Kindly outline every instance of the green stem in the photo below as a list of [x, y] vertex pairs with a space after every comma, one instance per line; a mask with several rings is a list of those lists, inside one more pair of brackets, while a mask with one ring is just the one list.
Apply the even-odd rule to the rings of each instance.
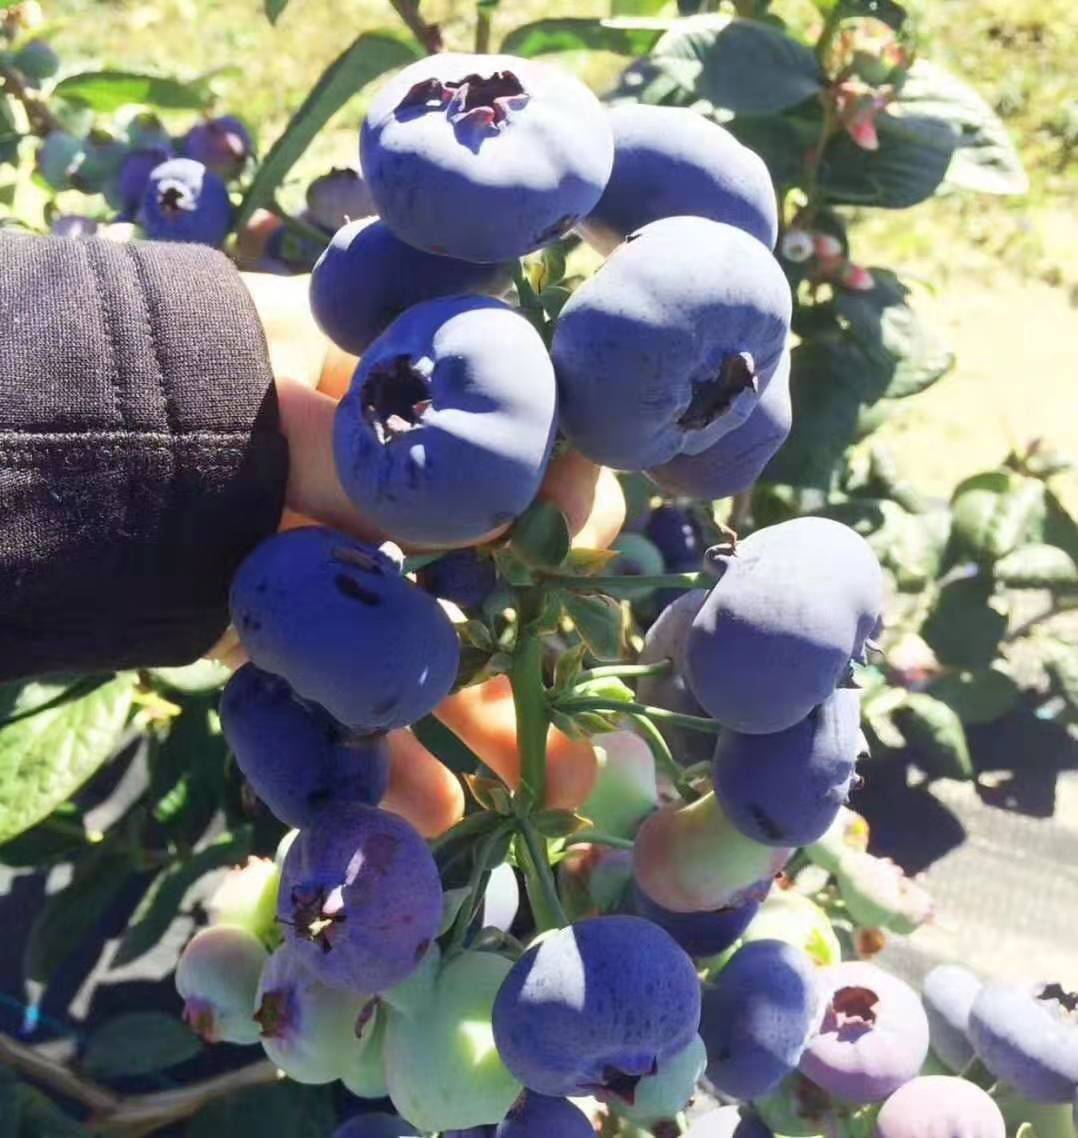
[[300, 237], [322, 246], [328, 242], [327, 234], [321, 230], [291, 215], [274, 200], [267, 204], [268, 211], [281, 220], [286, 228]]
[[490, 48], [492, 7], [487, 0], [478, 0], [476, 13], [475, 50], [476, 54], [485, 54], [489, 52]]
[[524, 868], [529, 897], [538, 931], [543, 931], [566, 926], [569, 922], [562, 907], [548, 859], [547, 844], [527, 817], [519, 820], [517, 848], [518, 858]]
[[515, 796], [521, 813], [526, 814], [541, 806], [545, 799], [546, 779], [546, 752], [549, 723], [542, 672], [542, 647], [538, 634], [522, 628], [515, 648], [509, 674], [516, 714], [517, 742], [521, 763], [521, 780]]
[[581, 844], [589, 844], [605, 846], [617, 849], [632, 850], [635, 843], [630, 839], [626, 839], [595, 830], [582, 830], [569, 836], [564, 842], [565, 847]]
[[639, 715], [649, 719], [705, 733], [718, 734], [723, 728], [713, 719], [671, 712], [664, 709], [631, 701], [593, 697], [569, 697], [558, 701], [554, 706], [557, 711], [570, 715], [575, 713], [592, 711], [601, 712], [613, 712], [633, 716]]
[[492, 867], [492, 853], [501, 841], [511, 823], [507, 821], [487, 836], [479, 845], [475, 852], [472, 870], [468, 884], [468, 893], [456, 917], [446, 955], [451, 955], [463, 947], [464, 939], [478, 909], [486, 883], [488, 872]]
[[568, 577], [549, 575], [548, 580], [555, 581], [560, 589], [577, 592], [630, 592], [650, 588], [693, 589], [710, 587], [714, 583], [714, 579], [702, 573], [674, 573], [645, 576], [612, 576]]
[[700, 797], [685, 777], [684, 772], [673, 757], [668, 744], [656, 725], [644, 715], [632, 715], [632, 721], [652, 752], [657, 768], [661, 770], [673, 784], [682, 798], [690, 803]]
[[545, 338], [547, 334], [547, 322], [544, 310], [521, 262], [518, 260], [513, 262], [512, 271], [513, 280], [518, 296], [521, 312]]
[[582, 671], [578, 675], [576, 683], [583, 683], [599, 679], [611, 677], [631, 678], [635, 677], [639, 678], [657, 676], [668, 674], [672, 669], [673, 664], [671, 659], [664, 659], [651, 664], [624, 665], [620, 664], [602, 666]]

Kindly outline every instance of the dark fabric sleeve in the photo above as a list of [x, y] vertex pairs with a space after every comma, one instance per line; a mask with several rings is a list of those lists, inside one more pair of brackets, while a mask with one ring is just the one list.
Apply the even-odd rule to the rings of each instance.
[[287, 447], [279, 431], [276, 399], [264, 336], [249, 294], [228, 259], [196, 245], [127, 244], [35, 237], [0, 231], [0, 678], [190, 662], [212, 645], [227, 625], [227, 585], [241, 558], [279, 523], [287, 473]]

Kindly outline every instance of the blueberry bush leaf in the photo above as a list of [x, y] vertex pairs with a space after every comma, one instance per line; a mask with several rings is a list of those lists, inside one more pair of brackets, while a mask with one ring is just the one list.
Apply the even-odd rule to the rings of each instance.
[[83, 1058], [83, 1065], [88, 1072], [97, 1077], [107, 1079], [118, 1077], [144, 1075], [163, 1070], [188, 1060], [201, 1052], [202, 1046], [198, 1038], [173, 1015], [152, 1011], [143, 1011], [119, 1015], [104, 1024], [90, 1036]]
[[599, 660], [619, 660], [623, 653], [623, 616], [620, 604], [612, 598], [602, 595], [588, 595], [564, 594], [563, 604], [567, 614], [573, 621], [579, 634], [591, 653]]
[[926, 690], [928, 694], [942, 701], [952, 708], [964, 724], [980, 724], [994, 721], [1013, 709], [1020, 699], [1020, 688], [1013, 678], [995, 666], [971, 671], [956, 671], [945, 674], [932, 682]]
[[122, 737], [137, 680], [133, 673], [122, 673], [85, 696], [54, 706], [0, 728], [0, 843], [10, 839], [48, 816], [57, 805], [70, 798], [116, 749]]
[[264, 9], [267, 17], [271, 24], [275, 24], [287, 6], [289, 0], [264, 0]]
[[386, 72], [418, 59], [422, 51], [412, 38], [394, 30], [380, 30], [363, 33], [329, 66], [292, 117], [284, 131], [263, 159], [240, 207], [237, 227], [247, 221], [258, 207], [272, 200], [278, 186], [321, 129], [344, 104], [371, 81]]
[[258, 1135], [262, 1138], [321, 1138], [333, 1132], [336, 1120], [330, 1088], [305, 1086], [289, 1081], [282, 1081], [271, 1085], [244, 1090], [210, 1102], [193, 1119], [187, 1129], [188, 1138], [220, 1138], [223, 1134]]
[[1078, 567], [1066, 551], [1056, 546], [1042, 543], [1033, 543], [1015, 548], [995, 563], [994, 572], [996, 579], [1010, 588], [1043, 588], [1071, 592], [1078, 590]]
[[76, 73], [61, 79], [52, 92], [55, 96], [100, 112], [113, 112], [132, 104], [136, 104], [168, 110], [201, 110], [209, 103], [209, 92], [205, 85], [198, 83], [185, 83], [166, 77], [115, 70]]
[[535, 503], [517, 520], [511, 532], [513, 551], [530, 565], [550, 569], [559, 567], [567, 556], [570, 546], [570, 536], [567, 522], [560, 510], [550, 502], [540, 501]]
[[1041, 481], [1004, 471], [995, 471], [975, 475], [959, 484], [952, 497], [953, 531], [957, 549], [981, 561], [990, 562], [1001, 558], [1021, 544], [1040, 541], [1046, 513], [1045, 488]]
[[966, 83], [937, 64], [923, 58], [915, 61], [909, 70], [901, 91], [900, 104], [911, 113], [948, 123], [956, 133], [957, 143], [945, 180], [948, 185], [977, 192], [1007, 195], [1022, 195], [1029, 191], [1029, 181], [1006, 127], [984, 98]]
[[911, 750], [928, 773], [945, 777], [968, 779], [973, 777], [973, 769], [964, 729], [956, 712], [944, 702], [925, 693], [910, 693], [902, 707], [895, 712], [894, 720]]
[[542, 20], [519, 26], [507, 35], [501, 44], [501, 51], [527, 58], [560, 51], [607, 51], [617, 54], [635, 56], [645, 54], [658, 42], [663, 32], [663, 25], [628, 19], [612, 19], [606, 20], [566, 17]]

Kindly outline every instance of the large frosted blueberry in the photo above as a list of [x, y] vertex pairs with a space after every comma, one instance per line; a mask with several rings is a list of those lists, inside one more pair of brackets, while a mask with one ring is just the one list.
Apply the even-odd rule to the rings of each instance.
[[627, 235], [652, 221], [675, 216], [699, 216], [738, 227], [773, 249], [777, 236], [777, 200], [768, 170], [761, 158], [718, 124], [692, 109], [625, 103], [609, 111], [614, 138], [614, 165], [603, 196], [579, 229], [588, 241], [606, 255]]
[[717, 739], [712, 770], [715, 790], [733, 824], [747, 836], [768, 845], [800, 846], [817, 840], [828, 830], [848, 796], [855, 773], [855, 764], [861, 753], [860, 701], [857, 689], [839, 689], [809, 713], [804, 720], [782, 731], [768, 734], [744, 734], [728, 730]]
[[678, 455], [665, 464], [646, 471], [650, 477], [667, 492], [708, 500], [730, 497], [751, 487], [788, 437], [792, 423], [792, 409], [789, 384], [790, 354], [784, 351], [779, 364], [754, 409], [742, 425], [722, 437], [704, 452], [692, 455]]
[[527, 1088], [552, 1096], [594, 1095], [606, 1099], [631, 1101], [637, 1082], [690, 1043], [698, 1030], [700, 1000], [699, 984], [691, 960], [661, 928], [638, 917], [608, 916], [587, 919], [544, 937], [515, 963], [495, 1000], [493, 1020], [496, 1044], [505, 1064]]
[[344, 350], [358, 356], [404, 311], [419, 302], [445, 296], [471, 293], [497, 295], [505, 291], [512, 279], [505, 265], [482, 265], [420, 251], [400, 240], [383, 221], [361, 217], [340, 227], [315, 264], [310, 283], [311, 312], [326, 335]]
[[440, 878], [427, 844], [413, 827], [398, 816], [366, 805], [343, 805], [326, 811], [317, 827], [301, 831], [284, 858], [277, 914], [296, 959], [325, 985], [363, 993], [379, 993], [400, 983], [416, 969], [441, 926], [443, 908]]
[[315, 825], [326, 805], [354, 802], [376, 806], [388, 789], [389, 759], [384, 736], [357, 736], [341, 727], [323, 708], [297, 699], [286, 681], [249, 663], [233, 674], [222, 694], [220, 712], [224, 734], [240, 768], [256, 794], [283, 824], [294, 828]]
[[802, 720], [844, 681], [852, 660], [860, 659], [880, 620], [884, 597], [883, 576], [875, 555], [863, 538], [846, 526], [825, 518], [802, 517], [754, 532], [723, 560], [723, 573], [692, 622], [685, 657], [685, 676], [696, 699], [724, 727], [746, 733], [780, 732]]
[[807, 954], [780, 940], [758, 940], [742, 946], [718, 975], [713, 986], [704, 989], [701, 1019], [701, 1034], [707, 1047], [709, 1080], [726, 1095], [747, 1099], [770, 1094], [797, 1066], [807, 1042], [818, 1025], [822, 1008], [815, 964]]
[[261, 543], [242, 563], [233, 580], [230, 598], [232, 620], [253, 664], [286, 679], [299, 697], [320, 704], [338, 721], [364, 734], [410, 725], [432, 710], [449, 692], [457, 676], [460, 644], [451, 621], [435, 600], [400, 575], [399, 566], [376, 549], [327, 528], [307, 527], [280, 533]]
[[888, 1098], [878, 1116], [876, 1126], [876, 1138], [1005, 1138], [1006, 1126], [1002, 1113], [991, 1097], [976, 1084], [957, 1077], [937, 1076], [923, 1076], [912, 1080], [897, 1090]]
[[854, 1103], [880, 1102], [918, 1074], [928, 1053], [929, 1035], [927, 1019], [916, 993], [903, 981], [870, 963], [850, 960], [818, 972], [824, 1004], [823, 1018], [818, 1033], [809, 1041], [799, 1065], [801, 1073], [831, 1094]]
[[382, 219], [406, 242], [427, 251], [479, 262], [500, 262], [521, 256], [564, 235], [597, 204], [608, 179], [613, 161], [613, 139], [608, 117], [594, 95], [572, 75], [542, 63], [510, 56], [440, 53], [410, 65], [388, 82], [372, 100], [360, 137], [361, 166]]
[[552, 368], [541, 337], [525, 319], [500, 301], [474, 296], [430, 300], [406, 311], [368, 349], [336, 414], [334, 446], [342, 486], [357, 506], [395, 539], [428, 546], [470, 544], [513, 519], [529, 505], [538, 490], [554, 438], [556, 393]]
[[735, 227], [696, 217], [675, 217], [647, 224], [615, 251], [595, 275], [576, 290], [560, 314], [551, 349], [559, 384], [561, 428], [573, 444], [592, 460], [624, 471], [658, 467], [680, 454], [700, 454], [748, 419], [782, 359], [790, 324], [791, 298], [787, 280], [774, 257], [762, 244]]
[[1066, 991], [1057, 983], [1025, 986], [991, 982], [981, 989], [971, 1007], [969, 1018], [970, 1039], [980, 1060], [998, 1078], [1013, 1086], [1028, 1099], [1042, 1103], [1071, 1103], [1078, 1088], [1078, 995]]
[[929, 1024], [932, 1051], [945, 1065], [955, 1072], [961, 1072], [972, 1062], [975, 1052], [969, 1038], [969, 1022], [972, 1006], [983, 985], [980, 979], [966, 968], [956, 964], [943, 964], [935, 967], [926, 975], [922, 987], [922, 998]]
[[222, 179], [201, 163], [188, 158], [172, 158], [158, 165], [150, 173], [141, 205], [140, 220], [150, 238], [165, 241], [200, 243], [215, 246], [222, 244], [231, 226], [233, 211], [227, 189]]

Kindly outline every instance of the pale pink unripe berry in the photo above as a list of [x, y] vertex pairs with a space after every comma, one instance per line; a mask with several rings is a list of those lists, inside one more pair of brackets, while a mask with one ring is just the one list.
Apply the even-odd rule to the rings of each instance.
[[188, 944], [181, 955], [175, 973], [176, 989], [185, 1002], [183, 1015], [186, 1023], [207, 1042], [256, 1043], [259, 1035], [258, 1026], [252, 1018], [259, 978], [269, 956], [258, 938], [240, 927], [222, 925], [201, 930]]

